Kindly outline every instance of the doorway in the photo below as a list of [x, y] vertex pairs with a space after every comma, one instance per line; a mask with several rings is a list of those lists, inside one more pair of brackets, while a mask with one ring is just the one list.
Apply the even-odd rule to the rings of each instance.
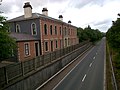
[[36, 56], [39, 56], [39, 44], [37, 43], [35, 43], [35, 52]]

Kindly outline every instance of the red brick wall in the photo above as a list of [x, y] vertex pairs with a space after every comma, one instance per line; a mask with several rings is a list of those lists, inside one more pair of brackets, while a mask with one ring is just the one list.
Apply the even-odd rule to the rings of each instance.
[[[50, 41], [53, 40], [53, 44], [54, 44], [53, 50], [60, 49], [60, 40], [62, 40], [62, 47], [65, 46], [65, 40], [67, 37], [67, 41], [69, 38], [70, 44], [69, 42], [69, 46], [77, 44], [78, 43], [77, 39], [78, 41], [77, 36], [77, 28], [69, 24], [59, 22], [51, 20], [45, 19], [41, 19], [40, 22], [40, 26], [41, 40], [42, 54], [49, 52], [51, 51], [51, 48]], [[45, 49], [44, 43], [47, 41], [48, 43], [48, 51], [46, 52]], [[44, 24], [48, 25], [47, 26], [47, 35], [44, 34]], [[53, 35], [50, 34], [50, 25], [52, 25]], [[56, 44], [55, 43], [56, 39], [58, 42], [58, 48], [55, 47]], [[57, 36], [55, 33], [55, 29], [54, 29], [56, 25], [57, 29]], [[66, 26], [67, 34], [68, 35], [64, 35], [65, 29]], [[62, 30], [62, 35], [60, 35], [60, 26]], [[68, 45], [68, 41], [67, 42]]]
[[[46, 42], [47, 40], [48, 44], [48, 50], [49, 48], [48, 52], [52, 51], [51, 50], [51, 46], [50, 41], [53, 41], [53, 47], [54, 45], [53, 50], [60, 49], [60, 39], [62, 39], [62, 35], [60, 35], [60, 26], [62, 30], [62, 24], [61, 23], [57, 23], [53, 21], [45, 19], [42, 19], [40, 22], [41, 29], [40, 27], [42, 35], [41, 37], [42, 41], [41, 39], [42, 43], [42, 50], [43, 48], [42, 52], [43, 54], [47, 52], [45, 51], [44, 46], [44, 42]], [[47, 31], [48, 31], [46, 36], [44, 33], [44, 24], [47, 24]], [[50, 25], [52, 25], [52, 29], [53, 33], [51, 36], [50, 31]], [[55, 43], [57, 39], [58, 43], [58, 48], [55, 47], [56, 43]], [[55, 25], [57, 28], [57, 36], [55, 33]]]
[[[35, 41], [31, 41], [27, 42], [17, 42], [18, 48], [18, 57], [19, 61], [23, 61], [31, 59], [35, 57], [35, 48], [34, 44], [35, 46]], [[29, 56], [25, 56], [24, 48], [25, 46], [24, 47], [25, 43], [29, 43], [30, 47], [30, 55]]]

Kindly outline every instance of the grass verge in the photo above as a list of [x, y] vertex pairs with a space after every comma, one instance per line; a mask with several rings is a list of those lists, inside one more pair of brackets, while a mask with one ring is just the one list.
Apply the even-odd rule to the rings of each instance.
[[109, 57], [108, 44], [106, 44], [106, 90], [113, 90], [112, 80], [111, 76], [112, 78], [112, 73], [110, 64]]

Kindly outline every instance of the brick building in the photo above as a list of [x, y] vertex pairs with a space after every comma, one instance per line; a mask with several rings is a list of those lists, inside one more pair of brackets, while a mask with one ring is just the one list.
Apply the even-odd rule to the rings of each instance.
[[[67, 47], [73, 45], [78, 44], [77, 31], [77, 27], [71, 25], [71, 21], [68, 21], [68, 23], [63, 22], [63, 16], [61, 15], [60, 14], [58, 19], [54, 19], [54, 18], [48, 16], [48, 12], [47, 8], [43, 8], [42, 13], [43, 14], [36, 13], [32, 13], [32, 7], [28, 1], [23, 7], [24, 9], [24, 15], [14, 18], [8, 21], [11, 27], [10, 28], [9, 32], [11, 32], [11, 36], [15, 38], [17, 38], [16, 39], [18, 46], [18, 59], [19, 61], [27, 59], [40, 55], [53, 51]], [[24, 54], [26, 53], [25, 51], [26, 48], [29, 49], [27, 50], [32, 52], [27, 56]], [[24, 40], [20, 40], [18, 39], [22, 36]], [[28, 48], [26, 47], [30, 47], [31, 48]], [[27, 37], [27, 38], [24, 37], [28, 36]], [[27, 44], [28, 43], [30, 44]], [[35, 54], [36, 53], [38, 54]]]

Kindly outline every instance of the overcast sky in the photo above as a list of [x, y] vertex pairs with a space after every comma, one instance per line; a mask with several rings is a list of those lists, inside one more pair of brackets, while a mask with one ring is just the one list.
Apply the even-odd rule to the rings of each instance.
[[118, 16], [117, 15], [119, 12], [120, 14], [120, 0], [3, 0], [1, 5], [0, 6], [0, 11], [2, 11], [5, 13], [1, 14], [5, 16], [9, 19], [11, 19], [24, 14], [23, 6], [25, 2], [30, 2], [33, 8], [33, 13], [35, 13], [36, 12], [41, 14], [42, 13], [42, 9], [43, 7], [47, 7], [48, 9], [48, 15], [51, 17], [58, 19], [59, 14], [60, 15], [63, 15], [63, 20], [64, 22], [68, 22], [68, 20], [70, 20], [72, 21], [72, 25], [76, 25], [75, 26], [84, 28], [88, 26], [89, 25], [94, 29], [98, 29], [103, 32], [106, 32], [111, 25], [112, 23], [112, 21], [116, 20]]

